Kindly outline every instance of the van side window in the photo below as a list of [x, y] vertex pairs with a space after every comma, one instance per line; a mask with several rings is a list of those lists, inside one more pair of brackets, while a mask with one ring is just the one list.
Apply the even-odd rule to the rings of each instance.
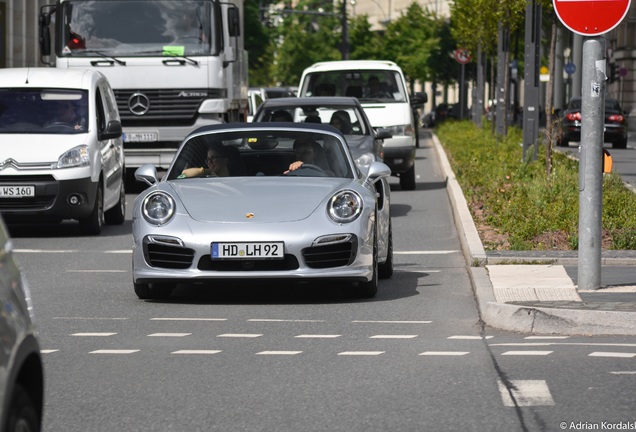
[[99, 88], [97, 88], [96, 93], [95, 99], [96, 105], [96, 115], [97, 125], [98, 131], [103, 131], [106, 126], [106, 115], [104, 109], [104, 105], [102, 96], [101, 92]]

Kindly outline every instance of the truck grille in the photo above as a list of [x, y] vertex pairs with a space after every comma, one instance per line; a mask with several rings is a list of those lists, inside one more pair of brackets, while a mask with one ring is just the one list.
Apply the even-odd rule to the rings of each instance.
[[[124, 126], [148, 126], [171, 125], [190, 125], [194, 123], [198, 109], [203, 100], [212, 97], [221, 97], [212, 89], [147, 89], [141, 90], [119, 89], [114, 91], [120, 116]], [[140, 94], [147, 98], [148, 108], [144, 114], [138, 115], [132, 112], [129, 105], [129, 101], [134, 94]], [[187, 93], [194, 96], [185, 96]]]

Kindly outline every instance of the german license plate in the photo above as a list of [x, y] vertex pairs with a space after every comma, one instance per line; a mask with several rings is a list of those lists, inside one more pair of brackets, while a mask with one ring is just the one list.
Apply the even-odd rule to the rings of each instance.
[[211, 255], [212, 259], [284, 259], [284, 242], [233, 242], [221, 243], [213, 242], [211, 245]]
[[154, 142], [158, 141], [158, 132], [127, 132], [124, 136], [124, 142]]
[[11, 198], [34, 197], [35, 195], [35, 186], [18, 186], [8, 185], [6, 186], [0, 186], [0, 198]]

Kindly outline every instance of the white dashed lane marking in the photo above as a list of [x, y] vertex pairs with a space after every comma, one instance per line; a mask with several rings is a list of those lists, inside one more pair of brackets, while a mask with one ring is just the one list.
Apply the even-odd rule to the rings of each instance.
[[341, 337], [341, 335], [335, 334], [303, 334], [295, 336], [295, 338], [318, 338], [331, 339]]
[[355, 323], [366, 323], [385, 324], [429, 324], [433, 322], [431, 321], [383, 321], [363, 320], [355, 320], [350, 322]]
[[138, 349], [101, 349], [99, 350], [95, 350], [88, 353], [90, 354], [130, 354], [135, 353], [141, 351]]
[[183, 337], [192, 335], [192, 333], [154, 333], [147, 336], [152, 337]]
[[171, 318], [166, 318], [160, 317], [158, 318], [152, 318], [149, 320], [154, 321], [227, 321], [227, 319], [225, 318], [188, 318], [184, 317], [178, 318], [175, 317]]
[[118, 333], [110, 332], [88, 332], [84, 333], [75, 333], [70, 336], [87, 337], [106, 337], [115, 335]]
[[423, 356], [463, 356], [469, 354], [469, 352], [457, 351], [428, 351], [421, 353], [418, 355]]
[[503, 353], [500, 355], [507, 356], [543, 356], [551, 354], [554, 351], [508, 351]]
[[636, 357], [636, 353], [614, 352], [593, 352], [589, 354], [589, 357], [604, 357], [625, 358], [632, 358]]
[[519, 406], [551, 406], [556, 405], [554, 401], [546, 381], [542, 380], [514, 380], [510, 381], [510, 390], [499, 380], [498, 385], [504, 406], [510, 407]]
[[491, 339], [494, 337], [492, 336], [480, 336], [460, 335], [456, 335], [454, 336], [450, 336], [446, 339], [453, 340], [484, 340]]
[[371, 339], [411, 339], [416, 338], [419, 336], [417, 335], [373, 335], [375, 336], [370, 336]]
[[338, 353], [339, 356], [377, 356], [385, 353], [385, 351], [346, 351]]
[[296, 355], [302, 353], [302, 351], [264, 351], [256, 353], [256, 355]]
[[233, 334], [230, 333], [226, 334], [222, 334], [217, 336], [217, 337], [234, 338], [255, 338], [260, 337], [263, 335], [261, 334]]
[[172, 354], [178, 354], [197, 355], [208, 355], [217, 354], [223, 352], [220, 350], [178, 350], [171, 353]]

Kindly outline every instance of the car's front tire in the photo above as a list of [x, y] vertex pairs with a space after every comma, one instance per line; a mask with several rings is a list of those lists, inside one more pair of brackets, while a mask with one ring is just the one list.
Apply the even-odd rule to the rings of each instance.
[[390, 222], [389, 225], [387, 254], [385, 262], [378, 264], [378, 275], [379, 279], [387, 279], [391, 277], [393, 273], [393, 251], [392, 232], [392, 228]]
[[104, 222], [104, 216], [103, 191], [101, 181], [97, 187], [94, 206], [93, 210], [89, 216], [79, 221], [80, 225], [80, 230], [83, 235], [100, 235]]
[[26, 390], [20, 383], [16, 383], [11, 398], [6, 428], [2, 428], [8, 432], [40, 432], [40, 422], [39, 422], [36, 408], [31, 398]]
[[400, 174], [399, 178], [401, 190], [413, 190], [416, 188], [415, 175], [415, 165], [412, 165], [410, 169], [405, 172]]

